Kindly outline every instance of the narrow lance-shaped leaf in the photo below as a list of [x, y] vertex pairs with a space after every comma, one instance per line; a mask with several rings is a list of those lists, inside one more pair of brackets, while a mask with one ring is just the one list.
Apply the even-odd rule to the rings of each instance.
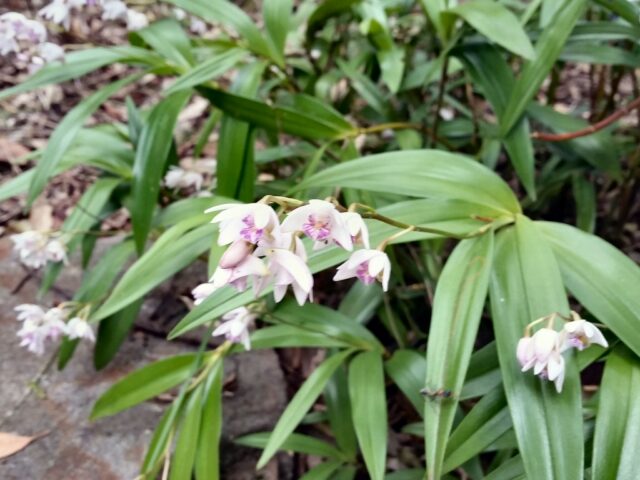
[[274, 59], [273, 49], [262, 34], [251, 17], [235, 4], [227, 0], [218, 0], [214, 1], [206, 0], [167, 0], [167, 2], [175, 5], [209, 22], [232, 26], [243, 38], [244, 41], [251, 50], [268, 58]]
[[493, 254], [493, 231], [480, 237], [463, 241], [454, 250], [439, 279], [435, 294], [427, 351], [425, 388], [426, 397], [424, 410], [425, 426], [425, 444], [427, 461], [428, 477], [435, 480], [440, 478], [443, 461], [459, 395], [463, 385], [486, 298]]
[[46, 65], [26, 80], [14, 86], [0, 91], [0, 100], [13, 95], [38, 88], [46, 85], [60, 83], [71, 79], [78, 78], [103, 66], [119, 62], [123, 63], [156, 66], [161, 66], [165, 63], [160, 56], [148, 50], [131, 46], [118, 46], [106, 48], [101, 47], [85, 49], [65, 54], [65, 62], [56, 62]]
[[77, 105], [68, 113], [56, 128], [51, 136], [42, 156], [35, 169], [26, 200], [30, 206], [43, 189], [45, 185], [56, 169], [63, 156], [71, 146], [84, 123], [101, 104], [123, 87], [139, 79], [143, 74], [139, 73], [124, 78], [108, 85], [97, 91]]
[[[498, 50], [490, 45], [467, 45], [463, 47], [455, 49], [451, 53], [463, 61], [465, 68], [472, 78], [475, 84], [479, 86], [490, 103], [499, 119], [504, 115], [508, 100], [515, 82], [511, 68]], [[536, 196], [534, 177], [535, 161], [533, 147], [530, 135], [530, 128], [528, 120], [523, 116], [518, 122], [502, 140], [515, 170], [520, 180], [531, 198], [535, 200]]]
[[221, 358], [213, 368], [205, 385], [198, 445], [195, 463], [195, 472], [196, 480], [218, 480], [220, 465], [220, 443], [222, 427], [222, 408], [223, 362]]
[[600, 397], [596, 419], [593, 453], [592, 478], [602, 480], [630, 479], [638, 476], [638, 450], [640, 446], [640, 401], [640, 359], [624, 346], [619, 346], [612, 353], [607, 360], [599, 393]]
[[263, 452], [258, 462], [258, 468], [262, 468], [272, 457], [295, 429], [304, 416], [314, 403], [337, 368], [345, 361], [348, 356], [352, 354], [352, 349], [335, 354], [323, 362], [308, 378], [295, 395], [283, 413], [275, 427]]
[[384, 476], [387, 453], [387, 413], [383, 366], [380, 352], [364, 352], [355, 357], [350, 364], [348, 378], [349, 390], [352, 406], [353, 421], [357, 438], [371, 480], [382, 480]]
[[266, 29], [273, 46], [273, 51], [280, 64], [284, 64], [284, 53], [287, 35], [291, 27], [293, 0], [271, 0], [263, 3], [263, 15]]
[[200, 439], [199, 434], [201, 424], [202, 408], [203, 385], [199, 385], [194, 391], [190, 393], [185, 403], [184, 409], [184, 413], [179, 432], [174, 453], [172, 459], [169, 480], [180, 480], [192, 478], [192, 472]]
[[178, 21], [171, 18], [166, 18], [155, 22], [144, 28], [129, 34], [133, 44], [142, 41], [152, 47], [151, 48], [177, 66], [188, 69], [194, 62], [189, 38], [186, 34]]
[[134, 237], [138, 252], [142, 253], [150, 229], [162, 178], [173, 140], [172, 133], [178, 116], [189, 97], [189, 92], [179, 92], [165, 99], [153, 108], [141, 133], [137, 147], [133, 174], [132, 201], [131, 214]]
[[535, 319], [557, 312], [567, 315], [569, 307], [557, 264], [551, 250], [539, 228], [524, 216], [517, 216], [516, 227], [502, 230], [497, 237], [496, 252], [490, 286], [492, 315], [505, 390], [518, 443], [528, 477], [542, 480], [564, 478], [581, 479], [583, 475], [584, 445], [583, 439], [580, 387], [577, 365], [570, 352], [565, 353], [566, 371], [562, 393], [557, 393], [553, 383], [539, 379], [530, 372], [522, 373], [516, 357], [516, 347], [527, 325]]
[[[253, 191], [256, 173], [254, 158], [254, 133], [250, 124], [224, 114], [221, 122], [217, 158], [217, 194], [249, 202], [253, 199]], [[264, 63], [256, 63], [246, 66], [240, 70], [231, 88], [234, 93], [243, 96], [252, 97], [256, 95], [260, 80], [265, 67]]]
[[528, 37], [517, 18], [512, 12], [498, 2], [489, 2], [478, 0], [472, 0], [444, 11], [444, 15], [456, 15], [462, 18], [476, 30], [504, 48], [529, 60], [535, 58], [535, 52]]
[[115, 384], [97, 400], [91, 414], [92, 419], [113, 415], [121, 411], [154, 397], [186, 380], [192, 373], [192, 367], [197, 355], [193, 354], [184, 354], [161, 360], [146, 366], [130, 374]]
[[595, 236], [581, 231], [572, 226], [549, 222], [539, 222], [538, 224], [552, 247], [560, 267], [565, 284], [578, 301], [601, 322], [607, 325], [618, 337], [623, 342], [640, 356], [640, 268], [630, 258], [607, 242]]
[[547, 75], [552, 68], [574, 26], [584, 10], [587, 0], [564, 0], [564, 4], [552, 21], [543, 31], [535, 45], [536, 59], [525, 64], [512, 92], [503, 117], [500, 122], [501, 132], [503, 136], [507, 134], [514, 127], [533, 98]]

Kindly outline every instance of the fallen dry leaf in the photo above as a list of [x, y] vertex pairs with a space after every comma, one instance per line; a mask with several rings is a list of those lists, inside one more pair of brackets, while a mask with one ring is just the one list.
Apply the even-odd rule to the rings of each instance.
[[33, 441], [41, 437], [43, 435], [34, 436], [30, 437], [18, 435], [10, 433], [0, 432], [0, 459], [3, 459], [12, 455], [20, 451], [30, 444]]

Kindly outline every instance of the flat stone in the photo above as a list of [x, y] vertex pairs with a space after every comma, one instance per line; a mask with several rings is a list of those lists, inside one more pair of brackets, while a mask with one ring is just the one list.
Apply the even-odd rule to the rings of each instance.
[[[15, 455], [0, 461], [0, 478], [4, 480], [23, 479], [53, 479], [130, 480], [136, 477], [154, 428], [168, 403], [157, 400], [146, 402], [114, 416], [90, 423], [88, 417], [96, 399], [115, 382], [131, 372], [155, 360], [194, 350], [193, 346], [180, 341], [172, 342], [139, 331], [129, 336], [113, 362], [102, 371], [96, 372], [93, 366], [91, 345], [82, 342], [65, 371], [58, 371], [55, 365], [48, 365], [54, 353], [52, 349], [42, 357], [34, 356], [19, 346], [16, 334], [19, 327], [13, 308], [20, 303], [35, 303], [51, 306], [65, 299], [68, 289], [54, 290], [43, 299], [36, 301], [38, 283], [34, 280], [27, 281], [16, 295], [11, 293], [26, 273], [12, 258], [10, 241], [0, 238], [0, 301], [3, 307], [0, 311], [0, 374], [3, 381], [0, 399], [0, 431], [29, 435], [46, 434]], [[287, 403], [286, 384], [276, 354], [272, 351], [253, 351], [225, 359], [225, 389], [223, 403], [223, 435], [221, 448], [222, 478], [236, 480], [261, 478], [286, 479], [291, 477], [291, 458], [281, 454], [258, 474], [254, 470], [260, 451], [237, 446], [231, 440], [244, 434], [272, 429]], [[73, 286], [72, 269], [65, 272], [65, 287]], [[38, 386], [34, 389], [28, 384], [39, 376]], [[152, 297], [149, 302], [158, 306], [158, 299]]]

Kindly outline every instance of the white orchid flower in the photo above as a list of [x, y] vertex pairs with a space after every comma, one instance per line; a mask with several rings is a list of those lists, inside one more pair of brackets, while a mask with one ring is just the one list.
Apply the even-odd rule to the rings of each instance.
[[269, 275], [261, 278], [254, 278], [254, 293], [257, 297], [271, 281], [274, 285], [274, 299], [279, 303], [283, 298], [290, 284], [297, 302], [302, 306], [307, 300], [312, 298], [313, 277], [307, 264], [307, 254], [301, 239], [291, 233], [276, 232], [271, 241], [267, 245], [256, 248], [255, 255], [266, 256]]
[[218, 205], [208, 209], [204, 213], [219, 212], [212, 220], [212, 223], [220, 223], [219, 228], [218, 245], [227, 245], [239, 239], [243, 239], [250, 243], [257, 244], [263, 240], [269, 238], [274, 230], [278, 228], [279, 222], [276, 212], [269, 206], [265, 204], [255, 203], [249, 204], [228, 204]]
[[346, 262], [339, 266], [336, 274], [333, 279], [335, 281], [356, 277], [364, 283], [368, 285], [377, 280], [381, 282], [384, 291], [387, 291], [390, 277], [391, 264], [387, 254], [379, 250], [367, 249], [362, 249], [354, 252]]
[[516, 356], [522, 368], [523, 373], [533, 368], [534, 374], [545, 380], [553, 381], [558, 392], [562, 390], [565, 374], [565, 361], [561, 353], [562, 339], [560, 333], [550, 328], [541, 328], [532, 336], [526, 336], [520, 339], [517, 348]]
[[578, 319], [565, 323], [563, 329], [562, 335], [564, 342], [563, 349], [576, 348], [581, 351], [593, 344], [598, 344], [605, 348], [608, 348], [608, 343], [600, 330], [592, 323], [578, 317]]
[[22, 328], [16, 333], [21, 339], [20, 345], [26, 347], [29, 351], [38, 355], [42, 355], [45, 350], [45, 341], [50, 340], [54, 341], [58, 340], [65, 331], [66, 325], [64, 321], [65, 315], [64, 311], [59, 308], [52, 308], [45, 312], [40, 307], [33, 305], [26, 304], [15, 307], [18, 312], [18, 320], [23, 322]]
[[320, 200], [310, 200], [308, 204], [297, 208], [290, 212], [283, 222], [282, 227], [282, 232], [291, 232], [302, 231], [316, 242], [315, 248], [321, 248], [333, 241], [343, 248], [350, 251], [353, 247], [353, 241], [345, 220], [340, 213], [332, 203]]
[[46, 19], [56, 24], [63, 26], [67, 31], [70, 26], [70, 13], [71, 7], [63, 0], [54, 0], [54, 1], [40, 10], [39, 9], [39, 14]]
[[126, 4], [120, 0], [103, 0], [102, 7], [103, 11], [101, 16], [102, 20], [111, 20], [124, 19], [127, 17], [127, 13], [128, 9]]
[[350, 235], [354, 244], [361, 242], [366, 250], [370, 248], [368, 228], [361, 215], [355, 212], [344, 212], [340, 214], [344, 220]]
[[247, 289], [247, 283], [250, 278], [260, 278], [268, 275], [269, 271], [263, 261], [259, 258], [253, 255], [249, 255], [242, 261], [232, 268], [226, 268], [218, 267], [211, 278], [210, 282], [215, 290], [227, 285], [231, 285], [241, 292]]
[[91, 342], [95, 342], [95, 336], [93, 331], [89, 323], [84, 319], [78, 317], [74, 317], [66, 324], [66, 328], [65, 333], [71, 340], [76, 339], [85, 339]]
[[183, 189], [187, 189], [193, 186], [197, 192], [200, 190], [204, 181], [204, 178], [202, 174], [198, 172], [190, 171], [184, 169], [180, 167], [172, 166], [165, 176], [163, 181], [168, 188]]
[[22, 304], [15, 307], [14, 310], [18, 313], [17, 320], [22, 322], [26, 321], [39, 323], [43, 321], [45, 314], [45, 312], [40, 306], [32, 304]]
[[240, 343], [244, 346], [245, 350], [250, 350], [250, 337], [249, 330], [255, 319], [256, 315], [252, 313], [245, 307], [240, 307], [230, 311], [221, 317], [223, 321], [212, 333], [213, 336], [219, 336], [224, 335], [227, 340], [234, 343]]
[[201, 304], [204, 300], [210, 296], [217, 288], [211, 283], [202, 283], [195, 287], [191, 292], [194, 299], [194, 304], [197, 305]]
[[146, 27], [148, 24], [148, 20], [145, 14], [132, 9], [127, 9], [126, 15], [127, 29], [131, 31], [136, 31]]

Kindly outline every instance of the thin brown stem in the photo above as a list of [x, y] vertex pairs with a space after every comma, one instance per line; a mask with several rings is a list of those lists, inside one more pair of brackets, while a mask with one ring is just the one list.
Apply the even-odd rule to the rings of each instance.
[[577, 131], [558, 134], [547, 133], [543, 132], [533, 132], [531, 137], [535, 139], [551, 142], [560, 142], [590, 135], [595, 133], [605, 128], [615, 122], [635, 109], [640, 108], [640, 96], [627, 105], [604, 119], [585, 128]]

